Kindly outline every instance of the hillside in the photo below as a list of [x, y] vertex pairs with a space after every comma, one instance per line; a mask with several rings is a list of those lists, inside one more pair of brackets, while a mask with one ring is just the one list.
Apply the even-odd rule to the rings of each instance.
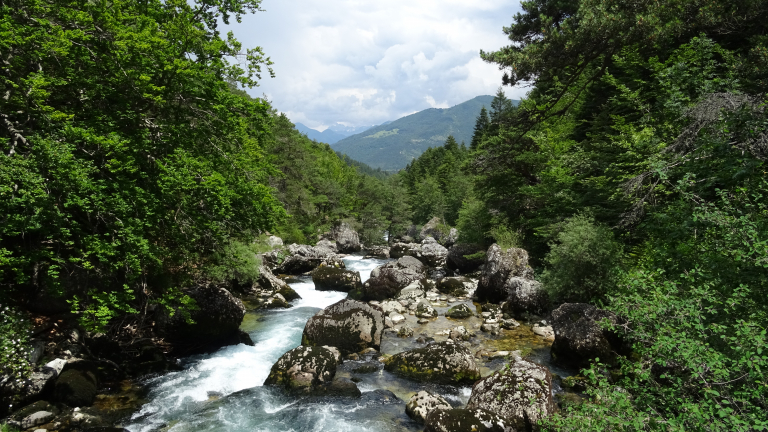
[[422, 154], [427, 148], [443, 145], [449, 134], [453, 135], [460, 144], [463, 140], [468, 146], [471, 139], [476, 119], [483, 106], [489, 107], [494, 96], [482, 95], [448, 109], [431, 108], [370, 129], [363, 133], [351, 136], [337, 142], [333, 147], [337, 152], [346, 154], [353, 159], [364, 163], [372, 167], [390, 171], [402, 169], [413, 159]]

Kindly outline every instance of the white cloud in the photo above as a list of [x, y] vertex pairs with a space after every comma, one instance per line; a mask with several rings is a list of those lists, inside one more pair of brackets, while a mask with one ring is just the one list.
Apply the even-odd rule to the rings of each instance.
[[[275, 63], [276, 79], [264, 78], [260, 87], [250, 90], [253, 95], [266, 94], [277, 109], [286, 113], [292, 120], [320, 129], [337, 122], [358, 126], [377, 124], [431, 107], [449, 107], [482, 94], [494, 94], [501, 82], [501, 73], [496, 66], [479, 60], [479, 49], [495, 50], [509, 43], [501, 28], [512, 23], [512, 16], [521, 9], [518, 3], [499, 0], [482, 0], [470, 2], [454, 0], [390, 0], [383, 2], [356, 0], [264, 0], [262, 6], [266, 11], [245, 18], [241, 24], [235, 24], [230, 27], [245, 47], [261, 46]], [[520, 98], [527, 90], [506, 88], [508, 97]]]

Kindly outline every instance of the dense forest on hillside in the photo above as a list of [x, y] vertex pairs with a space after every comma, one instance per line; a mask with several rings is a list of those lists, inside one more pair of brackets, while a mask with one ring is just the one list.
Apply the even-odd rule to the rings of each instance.
[[[505, 70], [504, 84], [532, 83], [530, 95], [515, 109], [498, 96], [489, 112], [479, 116], [469, 155], [460, 151], [453, 168], [462, 167], [462, 186], [438, 184], [461, 177], [437, 175], [439, 163], [456, 150], [453, 143], [426, 153], [402, 173], [414, 197], [427, 188], [436, 192], [432, 212], [461, 227], [460, 241], [497, 241], [527, 249], [537, 264], [537, 274], [555, 302], [573, 301], [592, 302], [617, 312], [625, 322], [614, 330], [630, 341], [632, 352], [610, 375], [599, 363], [582, 373], [589, 383], [589, 402], [575, 404], [546, 423], [553, 430], [765, 430], [768, 425], [766, 330], [768, 323], [768, 119], [765, 108], [768, 72], [768, 38], [765, 25], [768, 7], [761, 1], [675, 1], [643, 2], [593, 1], [564, 2], [539, 0], [522, 2], [524, 10], [505, 31], [513, 44], [498, 51], [482, 53], [483, 58]], [[466, 195], [457, 213], [449, 203], [458, 189]], [[416, 223], [425, 223], [426, 215], [415, 212]]]

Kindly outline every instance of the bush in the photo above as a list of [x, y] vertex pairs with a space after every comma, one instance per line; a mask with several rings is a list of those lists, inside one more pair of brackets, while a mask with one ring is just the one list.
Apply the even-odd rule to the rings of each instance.
[[501, 247], [505, 251], [511, 248], [517, 248], [522, 247], [522, 236], [517, 232], [512, 230], [505, 226], [501, 225], [490, 229], [489, 234], [500, 248]]
[[459, 242], [464, 243], [475, 243], [484, 244], [486, 240], [489, 222], [489, 215], [483, 203], [474, 197], [470, 197], [464, 201], [459, 211], [459, 216], [457, 222], [457, 228], [459, 232]]
[[26, 377], [30, 371], [29, 356], [31, 352], [29, 341], [31, 330], [31, 323], [24, 315], [13, 309], [5, 305], [0, 305], [0, 375], [9, 375], [20, 378]]
[[541, 276], [541, 281], [554, 299], [562, 301], [586, 301], [602, 299], [616, 286], [623, 255], [622, 247], [615, 239], [610, 229], [595, 223], [592, 218], [584, 215], [577, 215], [567, 220], [562, 224], [554, 242], [550, 243], [550, 250], [544, 259], [546, 267]]

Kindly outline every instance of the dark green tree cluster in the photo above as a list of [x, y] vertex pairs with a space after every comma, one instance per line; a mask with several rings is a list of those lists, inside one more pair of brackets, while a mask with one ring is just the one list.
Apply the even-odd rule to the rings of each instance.
[[[504, 84], [531, 84], [530, 95], [489, 133], [479, 133], [466, 167], [472, 175], [476, 201], [465, 201], [464, 220], [502, 222], [519, 234], [556, 301], [593, 301], [615, 311], [627, 321], [618, 329], [632, 346], [633, 353], [608, 379], [599, 365], [585, 372], [593, 384], [587, 400], [553, 417], [544, 427], [554, 430], [765, 430], [768, 426], [768, 353], [764, 352], [768, 322], [768, 116], [766, 110], [768, 83], [768, 5], [764, 1], [686, 0], [633, 1], [605, 0], [529, 0], [505, 32], [512, 43], [499, 51], [482, 53], [483, 58], [505, 70]], [[478, 130], [488, 130], [495, 117], [480, 114]]]

